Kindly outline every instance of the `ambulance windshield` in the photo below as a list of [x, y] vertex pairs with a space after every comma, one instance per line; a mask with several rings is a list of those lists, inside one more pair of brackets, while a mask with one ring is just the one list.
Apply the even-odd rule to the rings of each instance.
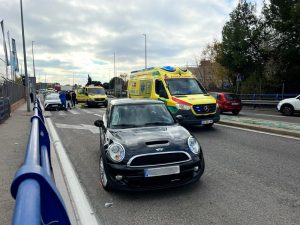
[[206, 94], [206, 92], [204, 88], [202, 86], [196, 79], [192, 78], [174, 78], [172, 79], [165, 79], [167, 86], [172, 96], [173, 95], [182, 95], [201, 94]]

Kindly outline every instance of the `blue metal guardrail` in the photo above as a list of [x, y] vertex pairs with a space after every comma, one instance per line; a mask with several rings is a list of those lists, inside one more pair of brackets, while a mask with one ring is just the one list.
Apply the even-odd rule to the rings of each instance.
[[46, 127], [39, 100], [37, 100], [34, 105], [34, 114], [31, 119], [31, 126], [24, 164], [17, 171], [11, 186], [11, 194], [16, 200], [12, 224], [17, 225], [26, 224], [30, 225], [53, 224], [62, 224], [71, 225], [62, 199], [56, 187], [52, 178], [52, 170], [50, 156], [50, 139]]

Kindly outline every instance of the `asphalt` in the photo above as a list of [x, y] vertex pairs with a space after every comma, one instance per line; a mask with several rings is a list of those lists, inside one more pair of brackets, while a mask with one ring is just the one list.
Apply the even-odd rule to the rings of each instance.
[[[24, 104], [12, 114], [10, 118], [0, 124], [0, 151], [1, 155], [0, 160], [0, 169], [1, 173], [0, 180], [0, 218], [1, 224], [10, 224], [14, 208], [15, 201], [10, 194], [10, 186], [16, 171], [22, 164], [24, 159], [26, 146], [30, 129], [30, 119], [32, 112], [28, 113], [26, 110], [26, 104]], [[296, 123], [282, 122], [278, 123], [264, 119], [239, 117], [235, 117], [228, 115], [222, 115], [220, 124], [223, 124], [231, 126], [235, 126], [257, 130], [270, 132], [289, 136], [300, 137], [300, 126]], [[89, 149], [87, 145], [87, 148], [82, 150], [80, 154], [83, 157], [87, 156], [84, 151]], [[170, 194], [170, 202], [173, 197], [176, 198], [176, 191]], [[96, 153], [88, 156], [90, 157], [97, 157]], [[105, 201], [109, 202], [113, 200], [108, 197]], [[139, 196], [132, 201], [140, 201]], [[90, 124], [92, 124], [94, 119], [89, 119]], [[84, 168], [89, 168], [89, 166], [84, 164]], [[206, 184], [201, 183], [197, 185], [202, 186]], [[121, 198], [128, 198], [128, 196], [121, 196]], [[144, 208], [145, 212], [150, 209]], [[227, 174], [228, 178], [230, 178], [230, 174]], [[90, 160], [83, 160], [83, 161], [87, 162]], [[251, 184], [251, 180], [249, 180], [249, 185]], [[92, 138], [89, 143], [93, 142]], [[98, 185], [100, 184], [93, 184], [93, 186]], [[93, 174], [92, 170], [89, 174]], [[188, 196], [189, 198], [193, 198], [192, 196]], [[186, 190], [189, 192], [190, 188]], [[218, 168], [216, 163], [216, 168]], [[296, 202], [295, 204], [300, 204]]]

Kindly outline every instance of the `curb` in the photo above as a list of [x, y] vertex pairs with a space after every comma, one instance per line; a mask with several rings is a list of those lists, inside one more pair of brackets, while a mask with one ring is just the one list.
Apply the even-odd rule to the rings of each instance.
[[11, 113], [13, 113], [15, 111], [22, 105], [26, 102], [24, 98], [21, 99], [14, 103], [10, 106]]
[[254, 125], [245, 124], [241, 123], [233, 122], [221, 121], [221, 120], [217, 123], [224, 125], [232, 126], [237, 127], [249, 129], [255, 130], [272, 133], [276, 134], [289, 136], [293, 137], [300, 138], [300, 133], [296, 132], [292, 132], [287, 130], [282, 129], [278, 129], [260, 126]]

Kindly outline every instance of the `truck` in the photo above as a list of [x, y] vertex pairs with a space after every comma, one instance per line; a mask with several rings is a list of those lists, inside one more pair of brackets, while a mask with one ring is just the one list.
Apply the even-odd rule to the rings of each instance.
[[215, 98], [208, 94], [202, 85], [189, 70], [170, 66], [163, 67], [155, 67], [134, 71], [131, 72], [128, 86], [128, 98], [142, 98], [157, 99], [163, 101], [174, 117], [180, 116], [181, 124], [186, 125], [198, 125], [211, 126], [220, 120], [220, 112]]
[[101, 86], [90, 85], [86, 85], [86, 86], [79, 88], [76, 89], [76, 95], [77, 103], [82, 103], [87, 105], [88, 107], [93, 106], [102, 106], [107, 107], [108, 101], [106, 93], [104, 88]]

